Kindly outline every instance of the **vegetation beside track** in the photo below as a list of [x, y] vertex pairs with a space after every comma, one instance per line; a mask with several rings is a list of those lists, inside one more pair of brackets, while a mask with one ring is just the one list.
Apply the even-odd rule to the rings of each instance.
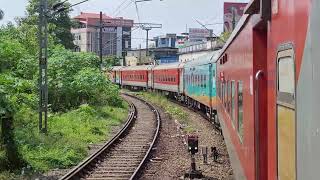
[[184, 108], [180, 107], [174, 103], [169, 101], [165, 96], [158, 93], [152, 92], [137, 92], [136, 95], [160, 107], [165, 110], [165, 112], [169, 114], [183, 126], [181, 127], [185, 133], [193, 132], [194, 130], [195, 129], [191, 126], [190, 121], [187, 114], [183, 109]]
[[[37, 14], [34, 10], [39, 0], [31, 0], [29, 4], [26, 17], [18, 19], [16, 24], [9, 23], [0, 27], [0, 179], [12, 179], [17, 175], [28, 172], [35, 173], [40, 173], [59, 168], [67, 168], [80, 162], [88, 153], [88, 145], [106, 140], [112, 126], [119, 124], [126, 119], [128, 106], [119, 96], [119, 88], [111, 83], [100, 71], [100, 64], [99, 59], [95, 54], [87, 53], [75, 53], [67, 49], [72, 47], [72, 40], [65, 37], [70, 35], [70, 27], [58, 27], [67, 25], [54, 18], [49, 21], [48, 75], [49, 103], [48, 133], [39, 133], [38, 124], [38, 103], [39, 99], [38, 84], [39, 75], [37, 27]], [[67, 23], [71, 20], [66, 12], [62, 17]], [[58, 2], [60, 0], [54, 0], [50, 3]]]

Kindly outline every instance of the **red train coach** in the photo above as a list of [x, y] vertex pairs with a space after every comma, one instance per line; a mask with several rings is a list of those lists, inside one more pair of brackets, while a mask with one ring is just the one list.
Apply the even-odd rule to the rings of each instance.
[[[257, 70], [257, 64], [261, 63], [266, 60], [266, 53], [264, 57], [262, 52], [266, 50], [266, 42], [261, 43], [261, 41], [266, 40], [266, 32], [260, 32], [260, 30], [254, 30], [254, 26], [259, 19], [259, 15], [254, 14], [252, 15], [244, 15], [238, 25], [237, 28], [223, 50], [223, 53], [217, 63], [217, 72], [219, 76], [217, 79], [219, 105], [218, 110], [219, 119], [224, 130], [224, 135], [231, 138], [226, 138], [231, 157], [234, 156], [233, 166], [236, 177], [245, 177], [248, 179], [255, 179], [256, 170], [258, 169], [257, 159], [260, 159], [260, 162], [266, 162], [265, 155], [259, 157], [253, 156], [256, 152], [256, 137], [261, 142], [266, 142], [266, 138], [265, 134], [258, 137], [255, 132], [255, 125], [259, 124], [265, 127], [266, 123], [265, 114], [261, 114], [261, 118], [255, 119], [255, 108], [264, 108], [265, 104], [258, 106], [254, 99], [255, 93], [254, 75]], [[262, 173], [266, 177], [266, 171]], [[260, 123], [256, 123], [256, 121], [260, 121]]]
[[244, 15], [224, 47], [217, 63], [217, 75], [218, 99], [219, 103], [218, 114], [225, 136], [235, 175], [237, 179], [266, 179], [275, 180], [318, 179], [320, 160], [318, 153], [320, 149], [320, 121], [316, 118], [320, 116], [319, 106], [320, 98], [320, 76], [319, 72], [320, 64], [318, 59], [320, 55], [319, 46], [320, 34], [320, 23], [319, 19], [320, 9], [320, 1], [312, 0], [252, 0], [249, 4]]
[[319, 61], [320, 53], [320, 0], [272, 0], [272, 15], [271, 24], [268, 31], [268, 54], [267, 69], [264, 76], [260, 81], [266, 81], [268, 88], [267, 97], [268, 105], [267, 109], [268, 119], [267, 123], [268, 131], [268, 171], [269, 179], [274, 179], [277, 177], [282, 180], [302, 180], [306, 179], [311, 180], [319, 180], [320, 154], [320, 143], [319, 139], [320, 133], [320, 92], [320, 65]]
[[180, 79], [180, 63], [174, 63], [170, 64], [167, 64], [159, 66], [155, 66], [152, 70], [153, 74], [153, 88], [159, 90], [161, 90], [176, 94], [180, 92], [179, 91], [180, 85], [179, 87]]

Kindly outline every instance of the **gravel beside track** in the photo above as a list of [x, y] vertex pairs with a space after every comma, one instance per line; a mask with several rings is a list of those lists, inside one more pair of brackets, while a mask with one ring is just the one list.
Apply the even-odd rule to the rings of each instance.
[[[153, 158], [147, 165], [141, 179], [182, 179], [185, 172], [189, 170], [190, 166], [190, 156], [187, 151], [185, 136], [182, 131], [179, 123], [158, 107], [158, 110], [162, 117], [162, 126], [159, 140], [154, 153], [153, 154]], [[199, 152], [196, 156], [197, 169], [201, 170], [206, 179], [230, 180], [234, 179], [232, 170], [226, 146], [223, 137], [213, 126], [209, 121], [199, 114], [185, 107], [181, 108], [188, 113], [189, 124], [196, 130], [196, 133], [199, 137]], [[201, 151], [201, 147], [208, 147], [209, 154], [211, 154], [210, 149], [212, 147], [217, 147], [219, 154], [217, 162], [214, 162], [212, 157], [208, 156], [208, 164], [203, 164], [203, 157]]]

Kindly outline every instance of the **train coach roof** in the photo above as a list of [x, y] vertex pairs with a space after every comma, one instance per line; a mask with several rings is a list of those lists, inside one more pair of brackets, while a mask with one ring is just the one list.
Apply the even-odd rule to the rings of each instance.
[[204, 64], [215, 63], [217, 59], [219, 56], [221, 50], [215, 50], [217, 51], [212, 51], [205, 55], [201, 56], [194, 60], [186, 62], [185, 66], [199, 65]]
[[148, 70], [152, 68], [154, 66], [152, 65], [142, 65], [138, 66], [132, 66], [124, 67], [120, 70], [122, 71], [133, 70]]
[[154, 67], [153, 70], [170, 69], [177, 69], [182, 67], [179, 65], [183, 64], [179, 62], [176, 63], [171, 63], [159, 65]]
[[116, 71], [121, 69], [125, 66], [115, 66], [111, 68], [112, 71]]

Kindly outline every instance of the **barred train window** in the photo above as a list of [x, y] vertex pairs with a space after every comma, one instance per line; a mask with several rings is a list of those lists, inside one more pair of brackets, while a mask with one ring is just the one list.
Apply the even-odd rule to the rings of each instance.
[[231, 118], [233, 122], [234, 126], [235, 124], [235, 81], [231, 81], [231, 92], [232, 90], [231, 95]]
[[238, 132], [241, 139], [242, 141], [243, 139], [243, 81], [238, 81]]

